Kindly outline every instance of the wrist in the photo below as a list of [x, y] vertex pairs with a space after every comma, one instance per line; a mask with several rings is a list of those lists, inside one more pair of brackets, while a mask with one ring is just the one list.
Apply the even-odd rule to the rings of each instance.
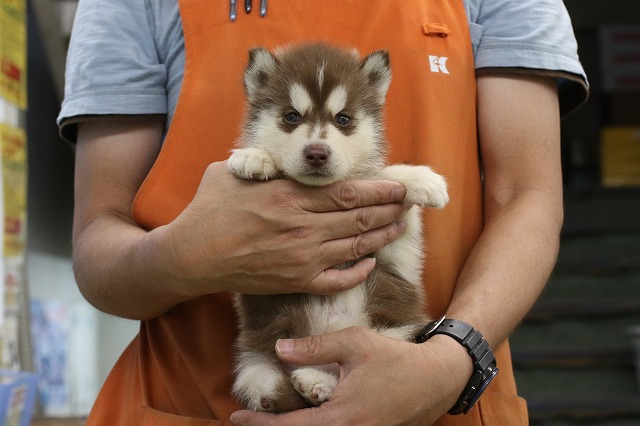
[[463, 346], [450, 337], [445, 335], [435, 335], [423, 344], [432, 345], [433, 351], [438, 355], [440, 363], [444, 372], [448, 378], [447, 383], [447, 389], [443, 389], [443, 392], [446, 396], [447, 401], [446, 410], [450, 409], [464, 390], [467, 383], [473, 372], [473, 364], [471, 358]]
[[441, 355], [442, 360], [444, 364], [451, 372], [451, 374], [460, 390], [465, 386], [468, 379], [471, 375], [473, 370], [473, 363], [466, 349], [451, 337], [443, 334], [431, 336], [428, 342], [435, 345], [436, 349]]
[[158, 286], [159, 296], [166, 298], [169, 303], [176, 304], [200, 296], [196, 290], [195, 271], [188, 267], [188, 263], [186, 258], [177, 247], [173, 238], [173, 230], [169, 224], [155, 228], [147, 233], [144, 248], [144, 265], [140, 265], [140, 270], [144, 270], [146, 275], [154, 280]]
[[[464, 388], [457, 400], [450, 410], [448, 414], [467, 414], [498, 372], [495, 357], [488, 343], [483, 337], [481, 333], [465, 322], [453, 319], [446, 319], [443, 315], [440, 319], [427, 324], [416, 336], [416, 343], [430, 341], [438, 336], [446, 336], [464, 348], [472, 364], [471, 372]], [[455, 352], [459, 357], [460, 351]], [[440, 338], [439, 342], [446, 342]]]

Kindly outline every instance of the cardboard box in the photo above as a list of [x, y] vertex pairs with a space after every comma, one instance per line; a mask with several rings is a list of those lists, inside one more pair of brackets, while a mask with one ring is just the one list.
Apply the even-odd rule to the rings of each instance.
[[37, 391], [37, 374], [24, 372], [0, 370], [0, 424], [6, 426], [29, 426], [31, 420]]
[[635, 186], [640, 186], [640, 127], [628, 126], [614, 126], [604, 128], [602, 133], [601, 148], [601, 167], [602, 185], [606, 187]]

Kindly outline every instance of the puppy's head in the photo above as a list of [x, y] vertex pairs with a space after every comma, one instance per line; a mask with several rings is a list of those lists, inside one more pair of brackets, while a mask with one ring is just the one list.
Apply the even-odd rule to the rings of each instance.
[[345, 51], [322, 44], [312, 44], [270, 52], [262, 48], [252, 49], [249, 54], [249, 62], [243, 77], [249, 105], [249, 114], [244, 133], [243, 142], [245, 146], [258, 146], [267, 151], [274, 160], [278, 169], [284, 176], [308, 185], [325, 185], [338, 180], [363, 177], [380, 167], [384, 162], [384, 146], [382, 109], [391, 77], [388, 53], [379, 50], [360, 60], [356, 52]]

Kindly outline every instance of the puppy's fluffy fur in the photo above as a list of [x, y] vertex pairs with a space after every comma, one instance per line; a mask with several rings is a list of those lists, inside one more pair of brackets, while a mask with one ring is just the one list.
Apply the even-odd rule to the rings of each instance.
[[275, 340], [331, 332], [351, 326], [369, 327], [387, 336], [410, 341], [415, 333], [427, 320], [423, 312], [423, 293], [421, 283], [423, 257], [420, 206], [442, 207], [449, 201], [445, 180], [426, 166], [393, 165], [385, 167], [385, 142], [383, 134], [383, 105], [391, 77], [389, 57], [385, 51], [377, 51], [361, 59], [355, 51], [350, 52], [322, 44], [309, 44], [279, 50], [274, 53], [262, 48], [251, 49], [244, 79], [249, 107], [243, 133], [228, 162], [230, 168], [239, 178], [259, 180], [279, 178], [292, 179], [307, 185], [327, 185], [339, 180], [354, 179], [385, 179], [402, 183], [407, 190], [406, 203], [416, 204], [404, 216], [408, 228], [401, 237], [372, 255], [377, 261], [374, 272], [358, 287], [330, 296], [299, 294], [261, 296], [237, 294], [236, 301], [240, 329], [234, 393], [249, 409], [277, 412], [318, 405], [329, 399], [338, 381], [337, 373], [320, 367], [283, 368], [274, 351]]

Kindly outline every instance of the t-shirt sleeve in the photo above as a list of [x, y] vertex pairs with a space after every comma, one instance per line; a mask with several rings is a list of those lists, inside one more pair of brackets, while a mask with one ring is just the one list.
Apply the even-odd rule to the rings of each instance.
[[67, 56], [65, 83], [65, 95], [57, 121], [63, 138], [75, 141], [75, 125], [83, 116], [138, 115], [167, 115], [166, 69], [159, 59], [154, 40], [153, 27], [146, 8], [147, 1], [108, 0], [82, 0], [78, 6]]
[[494, 71], [537, 72], [557, 77], [562, 115], [565, 115], [584, 102], [588, 95], [588, 80], [578, 57], [577, 44], [569, 15], [562, 0], [481, 0], [469, 11], [470, 25], [475, 57], [476, 68], [479, 74], [488, 70]]

